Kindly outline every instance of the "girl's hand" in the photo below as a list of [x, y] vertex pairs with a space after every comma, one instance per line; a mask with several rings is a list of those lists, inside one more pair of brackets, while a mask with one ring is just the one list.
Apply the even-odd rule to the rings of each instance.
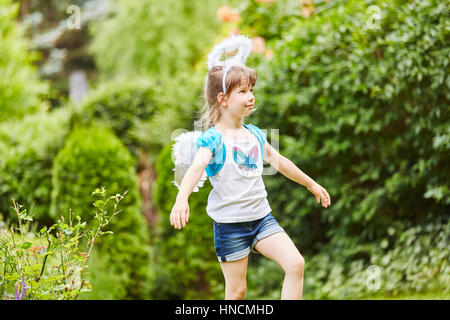
[[313, 185], [307, 188], [310, 192], [314, 194], [316, 197], [317, 202], [320, 203], [320, 200], [322, 200], [322, 206], [326, 208], [330, 205], [331, 205], [331, 200], [329, 195], [325, 188], [321, 187], [319, 184], [315, 183]]
[[180, 229], [186, 225], [186, 224], [189, 220], [189, 205], [187, 200], [181, 200], [177, 199], [172, 209], [170, 216], [170, 222], [175, 228]]

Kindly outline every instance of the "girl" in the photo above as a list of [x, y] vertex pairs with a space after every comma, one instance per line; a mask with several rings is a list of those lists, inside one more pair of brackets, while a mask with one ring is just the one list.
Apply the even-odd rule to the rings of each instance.
[[281, 295], [281, 299], [302, 299], [305, 260], [293, 242], [271, 213], [271, 208], [266, 197], [267, 193], [262, 179], [263, 159], [288, 178], [306, 187], [326, 209], [331, 203], [330, 197], [326, 190], [304, 173], [291, 161], [277, 152], [267, 141], [264, 133], [256, 126], [244, 123], [244, 118], [252, 113], [255, 103], [253, 90], [258, 76], [253, 69], [240, 65], [226, 69], [222, 66], [215, 66], [209, 69], [204, 91], [206, 103], [202, 111], [202, 123], [208, 130], [202, 133], [196, 142], [198, 150], [193, 163], [186, 172], [182, 182], [170, 215], [170, 223], [177, 229], [184, 227], [189, 220], [189, 208], [188, 197], [206, 170], [213, 188], [209, 195], [206, 211], [213, 220], [215, 250], [225, 279], [225, 299], [243, 299], [246, 292], [246, 276], [249, 252], [259, 253], [277, 262], [285, 272]]

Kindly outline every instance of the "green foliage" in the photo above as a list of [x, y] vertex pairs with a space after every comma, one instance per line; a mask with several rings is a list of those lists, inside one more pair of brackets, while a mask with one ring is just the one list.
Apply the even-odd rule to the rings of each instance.
[[[393, 297], [410, 293], [422, 293], [440, 291], [444, 293], [450, 292], [450, 267], [448, 263], [450, 256], [450, 245], [448, 237], [450, 224], [431, 223], [401, 231], [389, 228], [390, 236], [368, 245], [345, 248], [339, 254], [326, 250], [310, 259], [309, 272], [305, 271], [305, 295], [311, 299], [366, 299], [381, 294], [387, 297]], [[379, 271], [371, 270], [374, 265]]]
[[[327, 189], [333, 199], [331, 208], [322, 209], [307, 190], [280, 174], [264, 177], [273, 213], [294, 241], [306, 259], [304, 294], [305, 299], [337, 299], [406, 296], [410, 293], [449, 292], [448, 214], [450, 207], [450, 178], [449, 84], [448, 5], [435, 0], [418, 1], [386, 0], [315, 1], [311, 17], [304, 16], [299, 1], [279, 0], [270, 3], [229, 0], [241, 12], [240, 31], [251, 36], [262, 36], [275, 55], [271, 61], [258, 54], [249, 56], [248, 65], [256, 68], [259, 76], [255, 92], [258, 110], [247, 120], [268, 131], [268, 141], [272, 143], [270, 129], [280, 129], [280, 152]], [[207, 196], [212, 188], [208, 183], [190, 198], [190, 220], [185, 229], [177, 230], [170, 226], [169, 215], [178, 190], [173, 184], [173, 164], [170, 158], [172, 134], [177, 127], [189, 129], [201, 95], [206, 68], [206, 56], [215, 41], [232, 24], [220, 24], [214, 12], [223, 3], [219, 1], [190, 2], [145, 0], [140, 2], [117, 1], [110, 17], [93, 25], [91, 50], [106, 82], [91, 93], [67, 123], [71, 110], [25, 116], [42, 108], [40, 96], [47, 93], [46, 85], [37, 78], [32, 64], [38, 56], [27, 52], [28, 44], [15, 20], [18, 6], [9, 0], [0, 0], [0, 150], [0, 212], [8, 218], [10, 200], [14, 198], [30, 207], [30, 212], [47, 226], [71, 209], [93, 228], [101, 226], [86, 211], [91, 202], [87, 192], [104, 184], [113, 194], [128, 189], [122, 214], [105, 228], [115, 236], [102, 238], [91, 253], [88, 268], [93, 291], [80, 293], [79, 299], [116, 299], [141, 298], [174, 299], [223, 299], [224, 281], [214, 250], [212, 222], [205, 212]], [[150, 151], [152, 162], [156, 158], [157, 179], [153, 191], [153, 202], [159, 213], [159, 222], [152, 239], [152, 249], [148, 245], [148, 232], [141, 210], [136, 178], [136, 157], [140, 148]], [[252, 254], [249, 267], [247, 298], [279, 299], [283, 276], [281, 268], [274, 262]], [[27, 285], [36, 278], [42, 258], [48, 257], [47, 265], [58, 265], [62, 260], [44, 250], [35, 251], [39, 258], [34, 264], [2, 282], [10, 298], [23, 273]], [[368, 269], [373, 264], [381, 269], [381, 288], [374, 292], [367, 286]], [[44, 245], [38, 238], [27, 234], [16, 253], [31, 254], [29, 249]], [[372, 4], [380, 9], [380, 28], [373, 25]], [[61, 267], [53, 279], [50, 275], [45, 281], [62, 286]], [[39, 290], [41, 298], [58, 298], [56, 291]], [[73, 231], [70, 224], [59, 220], [57, 226], [64, 232]], [[100, 198], [93, 205], [113, 213]], [[70, 130], [75, 130], [61, 151], [63, 143]], [[5, 122], [10, 117], [24, 120]], [[74, 261], [81, 257], [74, 251]], [[74, 233], [66, 234], [67, 242]]]
[[157, 179], [154, 185], [153, 196], [154, 204], [158, 211], [159, 218], [154, 241], [157, 271], [152, 298], [157, 299], [223, 299], [223, 291], [219, 285], [223, 280], [219, 264], [215, 253], [212, 220], [205, 212], [207, 196], [211, 189], [210, 184], [205, 181], [205, 185], [197, 192], [191, 193], [189, 201], [190, 214], [188, 223], [185, 228], [178, 230], [174, 228], [170, 224], [169, 218], [178, 190], [172, 183], [173, 177], [173, 163], [171, 159], [171, 145], [167, 145], [161, 152], [156, 163]]
[[192, 127], [192, 119], [201, 106], [201, 97], [206, 65], [206, 56], [221, 24], [216, 15], [216, 11], [223, 1], [156, 1], [146, 0], [133, 3], [129, 1], [120, 0], [115, 2], [110, 17], [90, 25], [90, 33], [93, 39], [90, 50], [100, 71], [99, 81], [109, 81], [111, 76], [120, 78], [118, 86], [123, 86], [125, 92], [129, 81], [136, 77], [143, 77], [149, 80], [155, 93], [152, 101], [156, 101], [158, 107], [147, 121], [136, 121], [128, 133], [144, 149], [150, 151], [150, 163], [155, 164], [156, 156], [164, 146], [170, 142], [173, 131], [179, 128]]
[[175, 77], [165, 82], [158, 81], [154, 89], [156, 92], [155, 97], [158, 107], [154, 114], [146, 121], [137, 121], [132, 129], [130, 134], [139, 142], [139, 146], [145, 151], [149, 152], [151, 165], [155, 164], [157, 156], [163, 147], [170, 143], [179, 128], [185, 129], [193, 126], [192, 120], [199, 108], [201, 99], [200, 99], [204, 78], [204, 74], [199, 72], [182, 72]]
[[[310, 256], [305, 254], [304, 294], [303, 298], [308, 300], [329, 299], [405, 299], [416, 296], [431, 295], [436, 299], [444, 299], [450, 293], [450, 267], [449, 263], [450, 253], [450, 244], [448, 239], [450, 223], [445, 224], [439, 223], [432, 223], [403, 230], [390, 227], [388, 231], [389, 237], [378, 240], [370, 244], [347, 246], [339, 248], [328, 247], [324, 246], [320, 253]], [[268, 259], [260, 258], [255, 263], [249, 264], [248, 277], [248, 288], [247, 299], [279, 299], [284, 276], [282, 270], [278, 264]]]
[[[302, 3], [306, 1], [277, 0], [273, 2], [259, 2], [252, 0], [247, 1], [239, 1], [236, 5], [240, 13], [241, 17], [239, 26], [241, 33], [259, 36], [270, 42], [272, 40], [279, 40], [283, 30], [289, 30], [297, 21], [304, 19], [301, 11]], [[318, 13], [336, 5], [336, 3], [343, 3], [343, 1], [334, 1], [314, 0], [314, 11]]]
[[[283, 220], [299, 245], [308, 253], [316, 253], [321, 244], [331, 242], [339, 246], [345, 245], [353, 238], [360, 242], [371, 242], [386, 236], [387, 227], [395, 221], [401, 221], [405, 228], [444, 216], [448, 217], [450, 197], [448, 164], [450, 160], [449, 144], [448, 79], [449, 58], [448, 35], [445, 31], [449, 8], [437, 1], [408, 2], [402, 1], [336, 1], [330, 8], [308, 18], [291, 18], [292, 27], [280, 31], [279, 37], [270, 43], [274, 50], [274, 59], [260, 62], [258, 72], [263, 75], [258, 81], [255, 93], [257, 102], [261, 107], [253, 116], [253, 121], [262, 128], [279, 128], [281, 152], [327, 189], [332, 199], [332, 206], [326, 209], [319, 208], [309, 193], [304, 189], [280, 175], [265, 177], [271, 204], [276, 208], [283, 208]], [[370, 5], [378, 5], [381, 13], [380, 29], [370, 29], [371, 13], [368, 9]], [[255, 35], [264, 30], [256, 29]]]
[[[315, 11], [310, 17], [302, 16], [300, 5], [281, 0], [273, 3], [244, 2], [239, 5], [242, 19], [239, 27], [241, 31], [266, 38], [266, 46], [274, 49], [274, 58], [269, 61], [258, 55], [250, 56], [248, 66], [256, 66], [259, 76], [255, 92], [258, 110], [247, 120], [268, 131], [269, 144], [271, 140], [271, 129], [279, 129], [279, 151], [325, 188], [334, 200], [328, 209], [321, 208], [307, 190], [280, 174], [264, 177], [270, 203], [275, 215], [306, 258], [305, 298], [343, 299], [375, 296], [381, 294], [392, 296], [416, 292], [447, 290], [448, 274], [447, 234], [450, 203], [449, 177], [450, 149], [448, 76], [449, 52], [446, 24], [449, 8], [437, 1], [408, 2], [404, 1], [314, 1]], [[276, 264], [256, 255], [249, 271], [249, 298], [263, 297], [271, 299], [279, 297], [283, 278], [282, 270]], [[157, 169], [160, 179], [156, 184], [155, 194], [162, 217], [167, 220], [175, 199], [177, 189], [171, 194], [168, 182], [173, 176], [165, 149], [165, 160]], [[369, 290], [366, 284], [369, 265], [378, 265], [382, 271], [382, 287], [377, 293]], [[373, 11], [369, 10], [371, 5], [378, 5], [381, 15], [380, 28], [373, 28]], [[189, 230], [189, 225], [171, 237], [161, 235], [166, 243]], [[223, 280], [211, 278], [210, 286], [217, 293]], [[158, 260], [169, 257], [170, 251], [159, 248]], [[187, 254], [181, 251], [167, 262], [183, 259]], [[206, 195], [199, 202], [199, 209], [206, 206]], [[192, 246], [180, 240], [179, 248]], [[213, 245], [205, 242], [202, 246], [213, 249]], [[180, 262], [177, 269], [185, 271], [184, 265]], [[170, 223], [162, 224], [170, 231]], [[176, 243], [170, 243], [170, 248], [178, 247]], [[183, 290], [178, 290], [179, 296], [184, 297]], [[168, 274], [161, 282], [171, 278]]]
[[219, 25], [219, 20], [214, 16], [220, 1], [179, 1], [175, 0], [157, 1], [147, 0], [136, 2], [121, 0], [115, 3], [111, 17], [91, 26], [91, 33], [93, 37], [91, 51], [95, 58], [98, 66], [104, 76], [120, 73], [130, 74], [148, 74], [156, 79], [167, 78], [173, 78], [174, 74], [184, 70], [191, 70], [197, 61], [197, 57], [203, 55], [202, 51], [209, 43]]
[[12, 198], [27, 206], [30, 213], [43, 225], [51, 225], [54, 221], [49, 214], [52, 185], [51, 178], [51, 170], [54, 157], [63, 146], [65, 138], [68, 134], [68, 121], [71, 112], [67, 109], [60, 109], [49, 113], [42, 112], [27, 116], [21, 120], [17, 120], [0, 123], [0, 167], [0, 211], [5, 218], [17, 222], [17, 217], [11, 214], [10, 206]]
[[[281, 0], [267, 4], [246, 1], [242, 6], [240, 28], [266, 39], [266, 47], [274, 48], [274, 58], [268, 61], [255, 56], [252, 63], [256, 63], [259, 76], [255, 92], [259, 111], [252, 115], [253, 122], [267, 129], [270, 144], [270, 129], [280, 129], [280, 152], [327, 189], [333, 200], [330, 208], [319, 208], [307, 191], [281, 175], [264, 177], [271, 205], [275, 212], [280, 212], [280, 222], [305, 256], [306, 264], [304, 293], [306, 299], [344, 299], [382, 295], [390, 297], [414, 291], [419, 292], [449, 290], [444, 283], [448, 283], [448, 225], [450, 198], [448, 165], [450, 153], [448, 74], [450, 52], [446, 27], [449, 8], [439, 1], [408, 2], [404, 1], [314, 1], [316, 15], [306, 18], [301, 15], [300, 6], [287, 10], [290, 2]], [[276, 277], [269, 283], [261, 284], [255, 275], [248, 283], [260, 287], [257, 296], [276, 298], [281, 286], [282, 277]], [[382, 271], [382, 287], [378, 293], [371, 292], [366, 287], [367, 269], [370, 264], [379, 265]], [[248, 273], [267, 274], [275, 268], [271, 263], [257, 258], [256, 265]], [[381, 14], [380, 28], [372, 28], [374, 20], [370, 5], [377, 5]], [[424, 235], [417, 230], [429, 230]]]
[[139, 146], [146, 143], [139, 141], [133, 133], [139, 125], [141, 126], [154, 115], [157, 108], [157, 93], [156, 84], [145, 78], [132, 79], [134, 80], [115, 79], [101, 85], [89, 94], [80, 107], [75, 109], [71, 121], [73, 127], [79, 125], [88, 126], [99, 122], [110, 127], [135, 156], [137, 156]]
[[[126, 296], [114, 297], [120, 299], [137, 297], [144, 298], [147, 293], [151, 275], [150, 262], [150, 249], [148, 245], [148, 234], [146, 221], [140, 209], [140, 198], [136, 180], [135, 161], [126, 148], [110, 129], [99, 126], [98, 127], [78, 128], [72, 132], [64, 147], [55, 158], [52, 170], [52, 180], [53, 186], [51, 208], [51, 215], [55, 216], [70, 209], [89, 223], [93, 222], [93, 215], [86, 215], [84, 209], [91, 203], [86, 196], [86, 190], [91, 190], [103, 185], [112, 193], [116, 193], [123, 189], [128, 190], [128, 196], [122, 204], [124, 208], [120, 218], [110, 224], [107, 230], [113, 231], [116, 235], [113, 241], [104, 240], [99, 242], [100, 252], [109, 252], [108, 271], [116, 275], [123, 275], [126, 281], [110, 285], [117, 286], [124, 285]], [[100, 199], [93, 205], [98, 206], [104, 205]]]
[[47, 94], [48, 90], [48, 85], [37, 77], [38, 75], [33, 64], [38, 58], [37, 54], [28, 51], [29, 43], [24, 36], [24, 30], [15, 20], [19, 7], [19, 3], [14, 3], [10, 0], [0, 0], [0, 106], [0, 122], [10, 119], [21, 118], [28, 114], [47, 108], [42, 104], [41, 96]]
[[100, 251], [98, 248], [94, 248], [88, 263], [88, 278], [93, 287], [92, 290], [81, 293], [77, 300], [111, 300], [120, 299], [127, 296], [127, 289], [125, 284], [129, 282], [130, 275], [127, 273], [111, 272], [109, 264], [111, 263], [111, 255], [105, 250]]
[[[88, 229], [86, 222], [82, 222], [79, 215], [74, 216], [71, 212], [61, 216], [57, 223], [48, 228], [44, 227], [37, 232], [30, 232], [30, 224], [33, 220], [32, 216], [28, 214], [26, 209], [21, 210], [22, 206], [13, 200], [14, 210], [18, 218], [19, 227], [7, 227], [3, 222], [0, 226], [0, 251], [2, 263], [0, 267], [0, 294], [2, 299], [29, 300], [71, 300], [76, 299], [80, 293], [91, 290], [91, 284], [85, 276], [88, 262], [97, 239], [112, 232], [101, 230], [122, 210], [117, 211], [118, 204], [123, 199], [126, 192], [122, 195], [118, 194], [105, 199], [106, 189], [96, 190], [93, 194], [99, 194], [103, 196], [102, 204], [95, 207], [100, 211], [96, 213], [97, 226]], [[105, 209], [107, 203], [111, 200], [115, 200], [114, 211], [109, 215]], [[84, 237], [87, 241], [87, 245], [80, 245]], [[21, 284], [19, 291], [18, 280]], [[81, 250], [84, 246], [86, 251]], [[18, 235], [15, 229], [19, 231]]]

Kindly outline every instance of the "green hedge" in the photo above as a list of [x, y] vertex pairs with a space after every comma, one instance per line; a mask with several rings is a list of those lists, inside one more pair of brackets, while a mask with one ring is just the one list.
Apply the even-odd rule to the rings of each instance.
[[221, 0], [201, 1], [183, 1], [173, 0], [161, 1], [145, 0], [134, 3], [123, 0], [119, 0], [111, 8], [112, 12], [107, 18], [90, 25], [90, 32], [92, 39], [90, 50], [100, 71], [99, 81], [109, 82], [111, 77], [122, 77], [120, 85], [125, 86], [137, 77], [151, 78], [158, 107], [157, 111], [146, 121], [137, 122], [132, 131], [132, 135], [139, 141], [139, 145], [150, 154], [149, 160], [153, 165], [156, 161], [156, 156], [166, 144], [170, 144], [172, 132], [178, 128], [193, 128], [192, 119], [201, 106], [207, 55], [222, 24], [216, 15], [216, 10], [223, 4]]
[[[260, 75], [255, 92], [259, 109], [252, 117], [253, 122], [263, 128], [280, 130], [280, 151], [320, 184], [328, 189], [333, 204], [327, 209], [321, 208], [307, 190], [278, 174], [264, 177], [269, 193], [269, 200], [282, 217], [283, 221], [301, 249], [308, 253], [318, 252], [321, 246], [330, 242], [340, 246], [351, 246], [357, 243], [374, 241], [386, 237], [388, 226], [394, 225], [400, 230], [442, 217], [448, 219], [450, 197], [448, 164], [450, 160], [449, 101], [449, 80], [446, 74], [449, 68], [448, 33], [445, 28], [449, 10], [443, 3], [436, 1], [409, 2], [405, 1], [335, 1], [330, 7], [308, 18], [293, 15], [291, 28], [280, 30], [278, 38], [266, 44], [274, 50], [274, 59], [267, 61], [260, 59], [257, 70]], [[378, 5], [381, 13], [380, 29], [371, 29], [366, 26], [371, 14], [368, 9], [370, 5]], [[267, 21], [276, 25], [275, 19]], [[244, 13], [243, 22], [248, 21]]]
[[[268, 61], [262, 56], [253, 55], [251, 63], [256, 66], [259, 75], [255, 90], [256, 102], [260, 108], [249, 119], [261, 128], [268, 129], [270, 143], [270, 129], [279, 129], [281, 153], [290, 159], [328, 191], [332, 199], [331, 207], [323, 209], [308, 191], [280, 174], [264, 177], [270, 203], [281, 224], [293, 239], [306, 261], [304, 293], [306, 298], [344, 298], [374, 295], [363, 285], [368, 265], [375, 264], [381, 266], [386, 286], [379, 291], [390, 296], [413, 291], [445, 290], [442, 279], [447, 277], [448, 239], [434, 241], [438, 233], [416, 232], [420, 229], [447, 230], [450, 208], [449, 169], [450, 156], [449, 81], [448, 75], [450, 50], [447, 26], [448, 6], [438, 1], [313, 1], [316, 13], [307, 18], [302, 16], [300, 6], [289, 7], [293, 2], [281, 0], [273, 3], [256, 3], [248, 0], [242, 5], [240, 30], [266, 38], [266, 47], [274, 50], [274, 58]], [[256, 276], [281, 270], [275, 264], [257, 256], [257, 265], [249, 270], [249, 285], [260, 286], [259, 296], [278, 297], [282, 276], [274, 276], [271, 281], [261, 284]], [[379, 29], [367, 27], [373, 13], [369, 8], [373, 5], [379, 6], [381, 17]], [[440, 264], [439, 273], [432, 267]]]
[[221, 286], [223, 278], [214, 248], [213, 221], [206, 213], [206, 202], [211, 186], [208, 179], [199, 191], [191, 193], [189, 200], [189, 206], [190, 212], [189, 221], [185, 228], [178, 230], [171, 225], [169, 217], [178, 191], [177, 187], [172, 184], [173, 174], [172, 150], [171, 145], [167, 145], [159, 154], [156, 165], [157, 179], [154, 184], [153, 197], [154, 204], [158, 212], [158, 223], [153, 244], [155, 250], [157, 273], [152, 298], [157, 299], [223, 299], [223, 291]]
[[48, 94], [48, 84], [41, 80], [33, 63], [39, 58], [37, 53], [29, 51], [30, 43], [25, 37], [23, 28], [17, 23], [16, 19], [19, 9], [20, 4], [9, 0], [0, 0], [0, 76], [0, 122], [23, 117], [28, 114], [43, 110], [46, 108], [42, 102], [42, 96]]
[[27, 116], [21, 120], [11, 121], [0, 123], [0, 180], [0, 211], [8, 220], [17, 221], [17, 217], [11, 209], [13, 197], [22, 205], [37, 219], [41, 225], [51, 225], [54, 221], [49, 214], [51, 189], [52, 191], [51, 172], [54, 158], [63, 146], [65, 138], [69, 134], [68, 123], [71, 112], [67, 109], [59, 109], [49, 113], [43, 112]]
[[94, 125], [98, 123], [106, 125], [112, 129], [134, 156], [138, 155], [139, 146], [146, 143], [138, 139], [135, 133], [138, 127], [144, 125], [146, 121], [150, 119], [160, 107], [157, 101], [157, 93], [156, 84], [146, 78], [126, 79], [121, 78], [112, 80], [103, 84], [88, 94], [80, 107], [76, 108], [71, 119], [71, 123], [72, 127], [79, 125], [85, 126]]
[[[255, 37], [270, 31], [266, 47], [274, 49], [274, 58], [266, 61], [263, 56], [252, 55], [248, 64], [256, 67], [259, 77], [255, 92], [258, 110], [247, 120], [268, 131], [269, 144], [271, 140], [270, 129], [280, 129], [280, 152], [327, 189], [333, 199], [331, 208], [323, 209], [306, 189], [280, 174], [263, 177], [268, 191], [268, 198], [275, 215], [306, 258], [304, 297], [314, 299], [364, 297], [377, 295], [366, 286], [368, 266], [376, 265], [382, 269], [381, 293], [393, 296], [414, 291], [449, 290], [443, 283], [448, 275], [448, 216], [450, 201], [448, 185], [450, 148], [448, 79], [447, 74], [449, 59], [448, 36], [445, 25], [449, 10], [436, 0], [413, 3], [402, 1], [355, 1], [316, 2], [316, 13], [308, 18], [302, 17], [300, 11], [284, 10], [286, 1], [276, 1], [277, 5], [248, 3], [248, 8], [259, 5], [275, 11], [259, 27], [248, 22], [260, 19], [257, 10], [242, 11], [241, 30], [250, 30]], [[178, 270], [185, 271], [186, 249], [196, 250], [198, 245], [187, 242], [196, 236], [183, 237], [189, 230], [189, 225], [181, 231], [172, 230], [168, 219], [177, 191], [167, 182], [173, 174], [168, 156], [169, 150], [165, 150], [159, 167], [155, 193], [164, 226], [173, 233], [171, 238], [161, 233], [161, 241], [166, 241], [168, 249], [159, 248], [158, 259], [169, 264], [177, 262]], [[249, 267], [248, 298], [279, 298], [284, 273], [279, 266], [261, 256], [254, 256], [255, 264]], [[381, 16], [380, 29], [368, 29], [369, 5], [379, 5]], [[210, 286], [218, 296], [223, 277], [211, 277]], [[207, 196], [200, 193], [198, 203], [191, 198], [191, 211], [194, 204], [204, 211]], [[179, 297], [187, 296], [186, 291], [179, 289]], [[179, 247], [174, 255], [168, 250]], [[285, 24], [279, 23], [279, 17], [284, 17]], [[209, 247], [206, 241], [198, 246]]]
[[[306, 264], [304, 281], [304, 299], [373, 299], [377, 298], [388, 299], [413, 296], [418, 293], [436, 296], [436, 299], [447, 299], [450, 291], [449, 281], [450, 269], [449, 261], [450, 255], [448, 236], [450, 229], [450, 224], [431, 223], [421, 226], [413, 227], [402, 232], [389, 228], [389, 237], [372, 243], [353, 247], [327, 250], [313, 256], [305, 255]], [[246, 298], [251, 299], [279, 299], [284, 275], [279, 265], [270, 260], [264, 259], [256, 266], [250, 266], [248, 273], [248, 285], [250, 289]], [[263, 283], [260, 278], [265, 278]]]
[[[101, 239], [99, 246], [103, 260], [108, 257], [107, 269], [115, 278], [123, 279], [115, 283], [109, 282], [111, 291], [125, 293], [125, 295], [115, 296], [114, 299], [140, 298], [148, 297], [151, 284], [151, 252], [148, 243], [149, 239], [146, 221], [141, 211], [141, 204], [135, 169], [135, 161], [127, 149], [111, 130], [105, 127], [78, 128], [74, 130], [63, 148], [56, 157], [52, 170], [52, 178], [53, 188], [51, 198], [51, 215], [55, 218], [62, 214], [67, 215], [70, 209], [87, 221], [92, 221], [92, 198], [88, 192], [96, 188], [105, 187], [109, 194], [128, 192], [121, 204], [123, 210], [106, 230], [114, 231], [114, 237]], [[96, 291], [86, 295], [90, 298], [103, 299]]]

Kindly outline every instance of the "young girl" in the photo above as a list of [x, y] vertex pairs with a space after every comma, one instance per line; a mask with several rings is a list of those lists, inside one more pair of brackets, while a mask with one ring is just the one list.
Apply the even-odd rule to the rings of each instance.
[[244, 118], [252, 113], [255, 103], [253, 92], [257, 77], [256, 71], [245, 66], [233, 66], [224, 72], [224, 66], [215, 66], [209, 69], [204, 92], [207, 102], [202, 112], [202, 122], [208, 130], [202, 133], [196, 142], [198, 150], [193, 163], [186, 172], [182, 182], [170, 215], [170, 223], [177, 229], [184, 227], [189, 220], [189, 208], [188, 197], [206, 170], [213, 188], [209, 195], [206, 209], [207, 213], [213, 220], [215, 250], [225, 278], [225, 299], [243, 299], [246, 292], [246, 277], [249, 252], [259, 253], [277, 262], [284, 270], [285, 276], [280, 299], [302, 299], [305, 260], [290, 238], [272, 215], [262, 177], [263, 159], [288, 178], [306, 187], [326, 209], [331, 203], [330, 197], [326, 190], [304, 173], [288, 159], [280, 154], [267, 142], [265, 134], [256, 126], [244, 123]]

